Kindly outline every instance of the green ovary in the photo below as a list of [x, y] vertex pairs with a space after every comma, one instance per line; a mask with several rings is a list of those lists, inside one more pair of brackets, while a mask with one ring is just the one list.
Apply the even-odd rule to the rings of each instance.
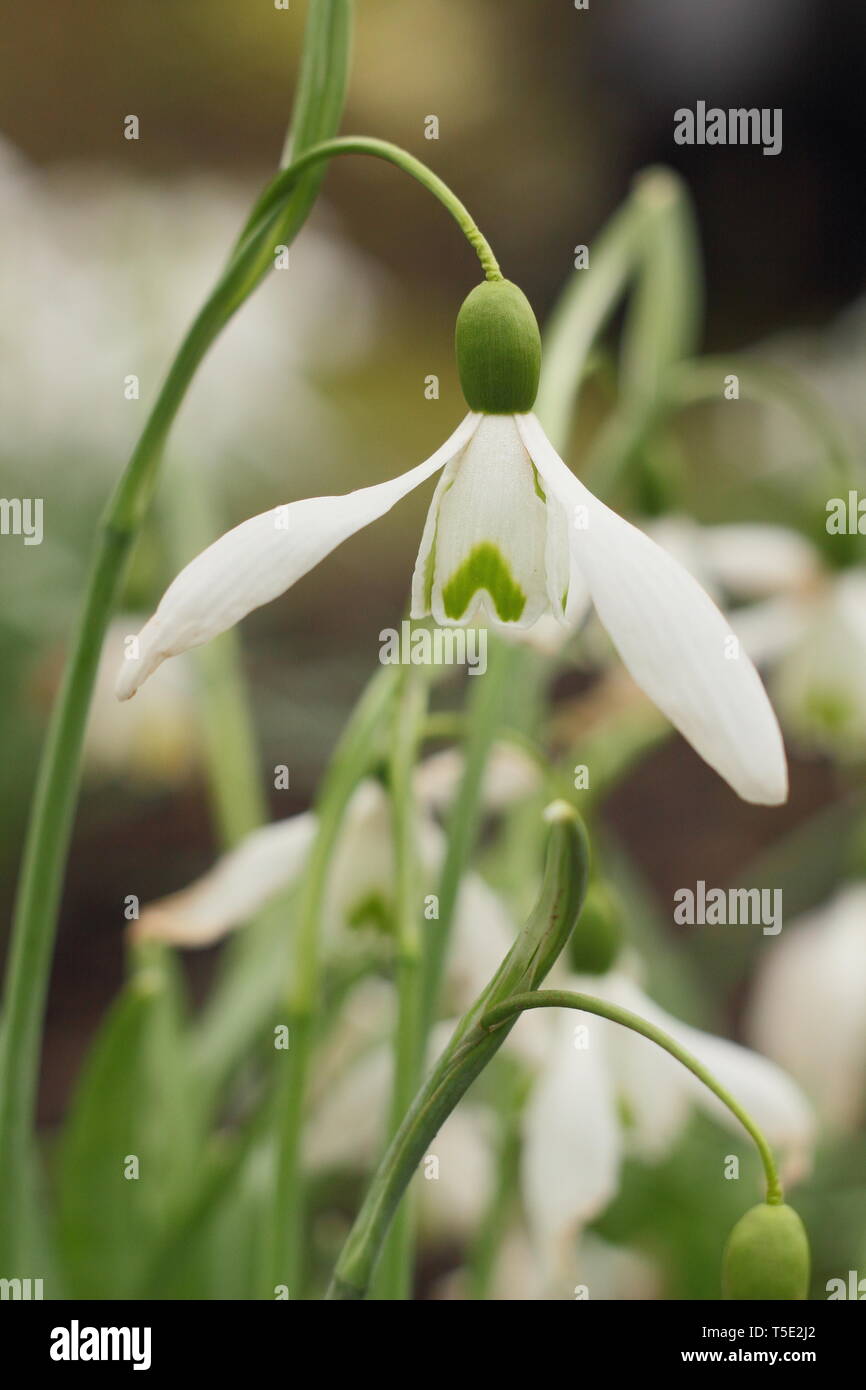
[[382, 893], [372, 890], [353, 905], [347, 916], [347, 925], [351, 928], [372, 928], [386, 935], [391, 934], [393, 926], [393, 916], [391, 908]]
[[843, 692], [826, 687], [811, 691], [807, 699], [806, 704], [808, 717], [829, 733], [836, 734], [843, 732], [854, 714], [854, 708]]
[[498, 618], [504, 622], [520, 620], [526, 603], [526, 595], [514, 579], [506, 562], [498, 548], [492, 542], [483, 542], [474, 548], [442, 589], [444, 611], [448, 617], [457, 620], [464, 615], [477, 592], [482, 589], [488, 592], [494, 604]]

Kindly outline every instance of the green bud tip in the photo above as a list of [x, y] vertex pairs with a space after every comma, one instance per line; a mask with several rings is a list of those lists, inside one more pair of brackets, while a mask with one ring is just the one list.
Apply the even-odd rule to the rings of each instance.
[[570, 967], [579, 974], [604, 975], [611, 969], [620, 951], [623, 936], [621, 922], [622, 914], [616, 897], [604, 883], [596, 880], [590, 884], [577, 925], [570, 939], [568, 952]]
[[517, 285], [505, 279], [486, 281], [475, 287], [463, 302], [456, 321], [455, 345], [458, 373], [465, 398], [471, 410], [491, 414], [519, 414], [531, 411], [537, 394], [541, 363], [541, 340], [538, 325], [529, 301]]
[[749, 1210], [736, 1224], [727, 1242], [723, 1262], [723, 1292], [726, 1299], [754, 1301], [801, 1301], [807, 1298], [810, 1267], [810, 1252], [807, 1234], [799, 1215], [788, 1205], [762, 1203]]

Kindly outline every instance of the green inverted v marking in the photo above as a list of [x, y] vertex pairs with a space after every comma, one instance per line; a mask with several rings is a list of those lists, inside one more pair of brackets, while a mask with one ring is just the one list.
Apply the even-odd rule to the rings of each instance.
[[475, 547], [443, 587], [442, 596], [445, 613], [450, 618], [457, 620], [466, 612], [475, 594], [482, 588], [489, 593], [500, 621], [519, 621], [526, 603], [526, 595], [514, 579], [507, 563], [497, 546], [490, 542], [483, 542]]

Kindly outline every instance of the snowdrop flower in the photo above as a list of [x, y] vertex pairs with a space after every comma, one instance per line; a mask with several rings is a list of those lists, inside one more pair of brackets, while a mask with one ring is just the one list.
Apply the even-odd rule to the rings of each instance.
[[[756, 654], [765, 635], [775, 629], [783, 634], [784, 646], [776, 652], [769, 679], [787, 727], [802, 741], [847, 760], [866, 757], [866, 568], [859, 566], [831, 576], [811, 596], [794, 604], [768, 604], [750, 617]], [[744, 630], [744, 641], [749, 642], [749, 629]]]
[[825, 905], [794, 923], [766, 950], [749, 1011], [746, 1028], [753, 1043], [797, 1078], [813, 1101], [820, 1117], [835, 1131], [852, 1130], [862, 1118], [866, 1086], [866, 882], [849, 883]]
[[[188, 888], [146, 906], [132, 929], [137, 939], [154, 939], [189, 948], [210, 946], [232, 930], [249, 922], [269, 901], [292, 886], [302, 872], [316, 832], [316, 815], [311, 811], [255, 830]], [[346, 811], [343, 828], [330, 866], [323, 925], [329, 945], [347, 949], [360, 928], [389, 932], [394, 875], [390, 801], [383, 787], [372, 779], [360, 783]], [[461, 884], [454, 919], [454, 948], [449, 956], [447, 984], [454, 1007], [462, 1012], [475, 999], [512, 944], [515, 930], [499, 899], [479, 875], [468, 873]], [[434, 892], [444, 852], [444, 837], [428, 808], [419, 802], [415, 830], [423, 892]], [[442, 782], [422, 770], [420, 782]]]
[[[627, 1150], [656, 1162], [672, 1148], [684, 1130], [692, 1105], [698, 1105], [741, 1136], [742, 1132], [727, 1108], [676, 1060], [641, 1036], [607, 1020], [570, 1011], [546, 1011], [547, 1053], [536, 1062], [537, 1074], [525, 1113], [522, 1182], [524, 1205], [536, 1248], [552, 1282], [560, 1282], [570, 1265], [575, 1236], [608, 1205], [618, 1189], [620, 1167]], [[782, 1149], [789, 1183], [807, 1170], [813, 1138], [812, 1112], [798, 1087], [772, 1062], [735, 1043], [685, 1025], [659, 1009], [620, 967], [602, 976], [572, 977], [565, 986], [621, 1005], [664, 1030], [698, 1058], [759, 1123], [770, 1143]]]
[[540, 339], [532, 310], [518, 288], [506, 281], [486, 281], [469, 294], [457, 318], [457, 364], [470, 412], [451, 437], [429, 459], [398, 478], [341, 496], [304, 499], [247, 520], [207, 548], [174, 581], [139, 636], [138, 652], [123, 664], [118, 681], [118, 698], [128, 699], [166, 658], [207, 641], [292, 586], [352, 534], [384, 515], [406, 494], [441, 472], [423, 533], [412, 585], [412, 615], [447, 625], [469, 624], [486, 619], [507, 629], [527, 629], [546, 614], [567, 625], [584, 612], [589, 598], [634, 679], [711, 766], [745, 799], [771, 805], [786, 799], [787, 777], [781, 734], [758, 675], [748, 658], [736, 649], [727, 622], [705, 592], [672, 557], [593, 496], [559, 458], [532, 412], [540, 368]]

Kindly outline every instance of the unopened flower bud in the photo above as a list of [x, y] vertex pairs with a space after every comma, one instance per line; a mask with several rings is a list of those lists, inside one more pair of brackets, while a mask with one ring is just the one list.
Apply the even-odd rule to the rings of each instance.
[[807, 1234], [799, 1216], [789, 1205], [761, 1203], [748, 1211], [736, 1224], [728, 1240], [723, 1259], [723, 1290], [725, 1298], [735, 1300], [804, 1300], [807, 1295], [810, 1266], [810, 1252]]
[[604, 975], [611, 969], [622, 944], [621, 914], [617, 898], [605, 884], [595, 880], [590, 886], [577, 924], [569, 942], [569, 960], [571, 968], [578, 974]]
[[541, 363], [541, 341], [537, 320], [529, 302], [518, 286], [508, 280], [484, 281], [474, 288], [463, 302], [456, 321], [455, 346], [458, 371], [463, 392], [470, 409], [488, 414], [523, 414], [531, 411], [537, 394]]

